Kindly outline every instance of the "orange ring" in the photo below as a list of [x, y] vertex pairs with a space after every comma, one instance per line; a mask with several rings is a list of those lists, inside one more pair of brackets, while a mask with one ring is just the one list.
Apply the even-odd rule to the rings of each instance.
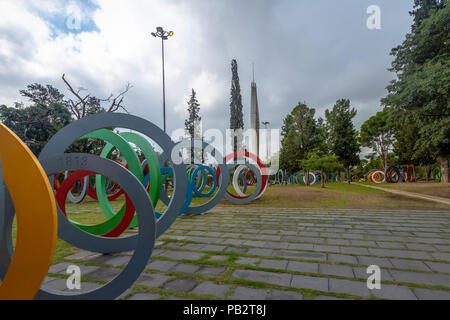
[[[7, 273], [0, 286], [0, 300], [32, 300], [40, 288], [47, 274], [53, 258], [57, 236], [57, 213], [55, 199], [48, 179], [38, 160], [21, 140], [7, 127], [0, 123], [0, 155], [2, 163], [4, 181], [10, 193], [14, 204], [17, 220], [18, 230], [15, 251]], [[33, 193], [23, 186], [25, 182], [33, 187]]]

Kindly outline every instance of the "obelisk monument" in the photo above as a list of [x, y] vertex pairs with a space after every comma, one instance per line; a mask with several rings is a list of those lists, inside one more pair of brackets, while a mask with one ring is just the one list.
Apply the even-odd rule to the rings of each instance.
[[253, 67], [253, 80], [251, 84], [251, 104], [250, 129], [252, 130], [251, 137], [251, 147], [250, 152], [260, 157], [259, 151], [260, 143], [260, 126], [259, 109], [257, 93], [257, 86], [255, 81], [254, 70], [254, 65]]

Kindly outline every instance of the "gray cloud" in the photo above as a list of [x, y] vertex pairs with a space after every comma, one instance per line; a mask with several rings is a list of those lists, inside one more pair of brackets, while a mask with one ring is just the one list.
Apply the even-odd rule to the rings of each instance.
[[[184, 119], [177, 110], [185, 101], [193, 84], [201, 82], [201, 88], [197, 88], [205, 128], [217, 128], [225, 130], [229, 124], [229, 100], [231, 80], [230, 60], [234, 58], [238, 59], [245, 115], [245, 124], [249, 126], [251, 69], [254, 62], [259, 96], [261, 120], [271, 122], [273, 128], [281, 127], [283, 119], [299, 101], [305, 101], [321, 115], [339, 99], [349, 98], [358, 110], [357, 126], [380, 109], [379, 102], [386, 93], [385, 88], [394, 75], [387, 71], [391, 62], [390, 49], [401, 43], [412, 22], [409, 12], [414, 1], [364, 0], [323, 1], [289, 0], [240, 0], [218, 1], [195, 0], [191, 1], [171, 0], [163, 2], [168, 11], [166, 19], [157, 18], [160, 8], [155, 0], [155, 11], [147, 20], [138, 14], [141, 2], [127, 1], [130, 11], [123, 13], [124, 20], [118, 22], [126, 30], [137, 23], [140, 34], [131, 29], [128, 37], [141, 39], [142, 47], [134, 53], [111, 54], [111, 60], [100, 60], [96, 65], [104, 61], [105, 66], [98, 66], [103, 72], [93, 71], [88, 51], [84, 49], [73, 50], [65, 60], [36, 59], [23, 53], [23, 49], [34, 51], [28, 45], [37, 46], [34, 41], [27, 41], [28, 27], [17, 31], [1, 28], [0, 40], [24, 45], [16, 50], [25, 60], [13, 67], [9, 56], [0, 52], [0, 103], [18, 100], [18, 91], [34, 81], [54, 84], [64, 90], [59, 77], [64, 71], [78, 84], [101, 96], [107, 96], [112, 91], [119, 91], [128, 80], [135, 86], [127, 97], [127, 104], [131, 112], [161, 125], [160, 42], [149, 37], [150, 27], [161, 23], [168, 28], [174, 28], [175, 36], [167, 42], [167, 98], [169, 131], [183, 126]], [[94, 14], [99, 31], [91, 34], [102, 40], [111, 32], [103, 19], [114, 11], [99, 0], [99, 14]], [[382, 12], [382, 30], [371, 30], [366, 29], [367, 7], [373, 4], [380, 5]], [[39, 63], [44, 70], [47, 62], [52, 64], [49, 73], [36, 75], [29, 67], [30, 62]], [[76, 48], [77, 41], [87, 39], [86, 34], [72, 40]], [[125, 47], [130, 40], [118, 37], [115, 41], [123, 41]], [[98, 50], [106, 50], [109, 44], [98, 45]], [[201, 101], [208, 100], [207, 106]], [[51, 41], [63, 41], [59, 38]]]

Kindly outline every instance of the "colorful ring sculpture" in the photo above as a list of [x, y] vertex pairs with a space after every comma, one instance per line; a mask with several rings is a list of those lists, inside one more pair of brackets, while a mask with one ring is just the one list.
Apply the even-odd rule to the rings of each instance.
[[[14, 255], [11, 259], [0, 254], [0, 276], [3, 281], [0, 286], [0, 300], [12, 299], [27, 300], [34, 298], [47, 274], [54, 254], [57, 232], [57, 216], [55, 200], [48, 178], [38, 161], [22, 141], [9, 129], [0, 122], [0, 231], [1, 249], [9, 253], [13, 251], [12, 242], [8, 247], [4, 240], [11, 236], [11, 230], [4, 229], [9, 224], [7, 211], [14, 208], [17, 219], [18, 231]], [[30, 191], [22, 185], [25, 181], [35, 187], [34, 193]], [[10, 217], [11, 224], [14, 217]]]
[[[170, 167], [164, 166], [168, 155], [172, 155], [177, 146], [163, 131], [148, 121], [131, 115], [107, 113], [90, 116], [72, 123], [55, 134], [42, 151], [38, 161], [24, 144], [7, 128], [0, 123], [0, 226], [0, 299], [114, 299], [130, 287], [143, 271], [151, 255], [155, 241], [170, 227], [180, 213], [197, 214], [209, 210], [225, 197], [236, 203], [246, 203], [263, 196], [268, 181], [264, 166], [257, 157], [246, 152], [236, 153], [225, 158], [225, 163], [219, 165], [217, 170], [206, 166], [192, 166], [188, 170], [184, 164], [171, 162]], [[131, 260], [121, 273], [107, 284], [97, 289], [79, 294], [57, 291], [41, 286], [51, 264], [57, 235], [69, 244], [87, 251], [108, 254], [134, 250]], [[71, 202], [81, 202], [85, 195], [98, 199], [101, 208], [108, 220], [104, 223], [94, 226], [87, 226], [70, 220], [66, 217], [65, 206], [67, 197]], [[255, 192], [250, 196], [238, 197], [227, 194], [227, 189], [230, 183], [229, 161], [243, 158], [251, 159], [258, 164], [246, 164], [246, 172], [234, 173], [246, 186], [256, 183]], [[80, 139], [100, 139], [108, 143], [99, 156], [84, 154], [64, 154], [69, 146]], [[113, 133], [109, 128], [123, 128], [138, 132], [152, 140], [162, 148], [163, 154], [158, 158], [153, 148], [143, 136], [133, 133]], [[15, 251], [12, 242], [12, 227], [15, 214], [17, 217], [19, 231]], [[112, 208], [110, 202], [123, 194], [126, 202], [117, 213]], [[198, 207], [189, 207], [193, 195], [212, 199]], [[109, 158], [114, 150], [118, 150], [126, 161], [125, 166]], [[167, 179], [172, 179], [173, 191], [169, 200], [162, 186]], [[219, 163], [223, 160], [222, 155], [208, 144], [203, 143], [203, 148], [209, 150]], [[159, 200], [166, 201], [167, 209], [161, 213], [155, 212], [154, 208]], [[129, 227], [138, 226], [138, 233], [127, 237], [120, 237]], [[80, 198], [71, 198], [70, 193], [76, 184], [81, 188]], [[37, 187], [32, 194], [20, 185], [22, 180]], [[146, 160], [138, 158], [130, 143], [140, 149]], [[95, 179], [95, 190], [91, 183], [91, 177]], [[55, 194], [48, 182], [53, 181]]]

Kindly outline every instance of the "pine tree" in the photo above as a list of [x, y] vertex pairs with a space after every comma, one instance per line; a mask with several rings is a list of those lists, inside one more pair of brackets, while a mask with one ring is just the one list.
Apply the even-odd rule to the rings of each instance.
[[244, 128], [242, 99], [240, 85], [239, 81], [237, 61], [234, 58], [231, 63], [232, 67], [232, 85], [231, 89], [230, 110], [231, 115], [230, 120], [230, 128], [232, 131], [235, 130], [232, 134], [232, 140], [233, 148], [234, 152], [238, 151], [243, 150], [243, 132]]
[[342, 99], [337, 101], [332, 110], [326, 110], [325, 114], [327, 121], [329, 132], [329, 148], [339, 159], [339, 160], [347, 170], [348, 174], [350, 170], [350, 167], [358, 164], [360, 160], [358, 155], [360, 152], [360, 146], [357, 139], [358, 133], [354, 127], [353, 120], [357, 113], [356, 109], [350, 107], [350, 100], [346, 99]]
[[[201, 128], [200, 126], [201, 118], [199, 114], [200, 110], [200, 105], [196, 97], [196, 93], [193, 88], [190, 100], [188, 102], [188, 110], [189, 118], [185, 120], [185, 131], [187, 136], [193, 141], [197, 139], [201, 139]], [[188, 153], [191, 159], [191, 163], [193, 163], [197, 160], [202, 159], [202, 151], [191, 148]]]

